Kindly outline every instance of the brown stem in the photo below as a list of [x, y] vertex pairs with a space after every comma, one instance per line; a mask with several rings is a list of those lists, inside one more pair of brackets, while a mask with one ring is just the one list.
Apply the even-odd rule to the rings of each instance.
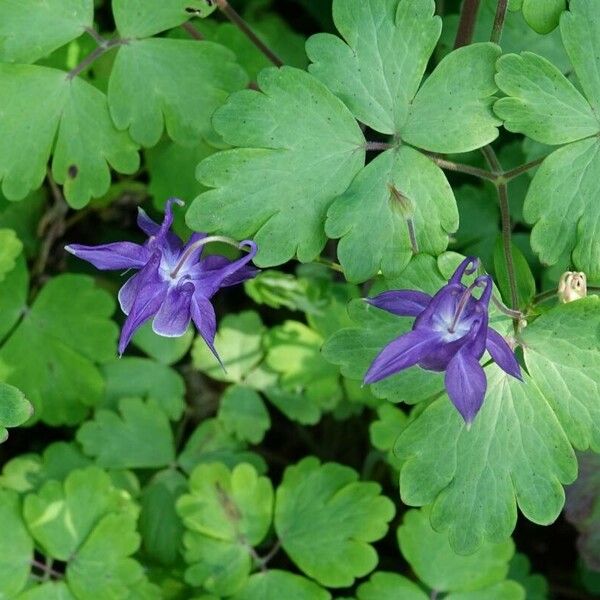
[[365, 149], [368, 151], [381, 151], [393, 148], [396, 146], [391, 143], [371, 141], [367, 141], [365, 144]]
[[181, 26], [192, 38], [199, 41], [203, 41], [205, 39], [201, 32], [190, 22], [184, 22]]
[[502, 32], [506, 17], [508, 6], [508, 0], [498, 0], [497, 8], [496, 12], [491, 36], [490, 41], [494, 43], [498, 44], [501, 38]]
[[480, 0], [464, 0], [461, 11], [460, 19], [454, 45], [454, 49], [470, 44], [472, 40], [476, 21], [480, 3]]
[[40, 276], [44, 271], [54, 242], [62, 236], [65, 230], [65, 224], [64, 219], [68, 211], [68, 206], [59, 187], [56, 183], [51, 173], [50, 169], [47, 170], [47, 180], [52, 194], [53, 204], [43, 216], [38, 226], [38, 236], [43, 238], [41, 244], [39, 253], [31, 272], [34, 277]]
[[113, 48], [128, 43], [128, 39], [116, 39], [105, 41], [95, 49], [88, 55], [77, 65], [67, 73], [67, 79], [70, 81], [86, 69], [101, 56]]
[[[507, 182], [501, 178], [496, 181], [499, 205], [501, 213], [502, 233], [502, 237], [504, 256], [509, 283], [511, 298], [511, 307], [514, 311], [518, 309], [518, 298], [516, 280], [512, 251], [510, 211]], [[492, 147], [489, 145], [482, 148], [482, 152], [491, 170], [497, 173], [503, 173], [502, 167]], [[515, 324], [517, 323], [517, 319], [515, 319]]]
[[519, 176], [524, 173], [541, 164], [545, 160], [546, 156], [539, 158], [534, 160], [515, 168], [507, 171], [503, 175], [504, 179], [508, 181]]
[[234, 8], [230, 6], [228, 0], [214, 0], [219, 9], [232, 23], [238, 27], [259, 50], [276, 66], [279, 67], [283, 66], [283, 62], [254, 32], [242, 17], [236, 12]]
[[498, 177], [497, 173], [492, 172], [472, 166], [454, 162], [441, 158], [437, 155], [428, 153], [427, 156], [434, 162], [443, 169], [468, 174], [476, 177], [494, 182], [496, 182]]

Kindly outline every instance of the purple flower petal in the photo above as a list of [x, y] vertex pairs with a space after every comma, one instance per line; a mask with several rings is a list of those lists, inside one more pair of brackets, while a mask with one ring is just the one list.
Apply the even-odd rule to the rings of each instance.
[[160, 262], [160, 253], [155, 253], [148, 263], [140, 272], [136, 277], [140, 278], [136, 281], [137, 293], [135, 299], [122, 329], [118, 346], [119, 354], [122, 355], [131, 338], [135, 332], [140, 326], [157, 313], [164, 299], [168, 289], [168, 283], [162, 281], [158, 273], [158, 269]]
[[387, 345], [383, 349], [371, 364], [364, 378], [364, 384], [374, 383], [420, 362], [433, 350], [440, 345], [440, 339], [431, 332], [413, 330], [395, 339]]
[[[249, 246], [250, 251], [236, 261], [230, 261], [223, 257], [215, 257], [211, 256], [201, 260], [197, 265], [187, 271], [196, 285], [196, 289], [206, 298], [212, 297], [219, 288], [237, 284], [255, 276], [259, 271], [253, 267], [247, 265], [253, 259], [257, 252], [257, 245], [252, 241], [246, 240], [239, 244]], [[217, 267], [207, 269], [206, 266]]]
[[479, 362], [469, 351], [468, 346], [463, 346], [450, 361], [446, 370], [445, 379], [445, 386], [450, 399], [468, 425], [470, 425], [482, 406], [487, 388], [487, 381], [484, 371]]
[[137, 273], [126, 281], [124, 285], [120, 289], [118, 293], [118, 300], [122, 311], [125, 315], [129, 315], [130, 312], [140, 288], [140, 284], [143, 280], [141, 273]]
[[89, 246], [74, 244], [66, 246], [65, 250], [81, 259], [85, 260], [101, 270], [140, 269], [147, 263], [150, 255], [147, 248], [131, 242], [117, 242], [108, 244], [95, 246]]
[[159, 335], [166, 337], [178, 337], [183, 335], [186, 331], [190, 323], [191, 319], [190, 309], [191, 299], [195, 289], [193, 284], [188, 281], [169, 288], [168, 292], [153, 321], [152, 330]]
[[175, 261], [183, 247], [183, 242], [178, 236], [169, 230], [173, 222], [173, 204], [184, 205], [183, 201], [176, 198], [169, 198], [165, 205], [165, 210], [163, 222], [160, 226], [150, 218], [143, 209], [138, 208], [138, 213], [137, 224], [150, 238], [147, 244], [152, 249], [157, 248], [168, 252], [170, 260]]
[[513, 351], [502, 336], [493, 329], [488, 327], [487, 332], [486, 348], [497, 365], [507, 373], [522, 381], [521, 369]]
[[198, 331], [211, 351], [224, 369], [225, 368], [214, 346], [214, 340], [216, 332], [216, 317], [214, 309], [209, 299], [197, 292], [193, 294], [191, 301], [191, 313], [192, 319]]
[[429, 294], [414, 290], [391, 290], [382, 293], [372, 298], [366, 298], [365, 301], [369, 304], [385, 311], [401, 316], [418, 316], [427, 306], [432, 298]]
[[457, 268], [454, 273], [449, 280], [448, 284], [461, 284], [464, 275], [470, 275], [476, 272], [479, 267], [480, 262], [478, 258], [474, 257], [466, 257], [460, 264]]

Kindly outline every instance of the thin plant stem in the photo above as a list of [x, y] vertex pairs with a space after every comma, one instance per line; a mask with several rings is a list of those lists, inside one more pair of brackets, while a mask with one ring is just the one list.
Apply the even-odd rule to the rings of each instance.
[[90, 27], [85, 27], [85, 31], [91, 37], [95, 40], [98, 45], [103, 45], [106, 41], [94, 28]]
[[449, 161], [434, 154], [428, 154], [427, 156], [442, 169], [468, 174], [478, 178], [494, 182], [496, 182], [499, 174], [468, 165]]
[[279, 538], [270, 550], [261, 560], [262, 564], [266, 567], [266, 566], [275, 556], [278, 553], [282, 546], [281, 540]]
[[201, 41], [205, 39], [201, 32], [190, 22], [184, 22], [181, 26], [194, 40]]
[[54, 578], [59, 579], [63, 577], [63, 574], [53, 569], [51, 565], [45, 563], [37, 560], [33, 558], [30, 562], [32, 566], [42, 571], [44, 575], [48, 574]]
[[406, 220], [409, 237], [410, 242], [412, 251], [414, 255], [418, 254], [419, 250], [418, 241], [416, 236], [416, 232], [414, 224], [414, 220], [412, 218], [408, 217]]
[[511, 180], [538, 166], [545, 160], [546, 156], [539, 158], [534, 160], [515, 168], [509, 170], [503, 173], [503, 178], [507, 181]]
[[[515, 270], [512, 252], [512, 243], [511, 238], [512, 234], [510, 216], [510, 209], [507, 183], [502, 177], [496, 181], [496, 186], [501, 214], [502, 234], [502, 239], [505, 262], [508, 276], [511, 299], [511, 304], [510, 308], [514, 310], [518, 310], [518, 299]], [[497, 173], [503, 173], [502, 167], [492, 147], [488, 145], [482, 148], [482, 152], [491, 170]]]
[[557, 295], [557, 289], [552, 289], [540, 293], [536, 295], [533, 299], [533, 305], [538, 304], [546, 301], [552, 298]]
[[520, 311], [511, 309], [507, 307], [498, 299], [494, 296], [492, 296], [492, 301], [498, 310], [504, 314], [514, 319], [522, 319], [525, 315]]
[[390, 149], [395, 147], [395, 144], [385, 142], [367, 141], [364, 148], [368, 151], [381, 151]]
[[[557, 295], [558, 291], [557, 289], [550, 289], [552, 290], [547, 290], [536, 295], [533, 299], [533, 305], [539, 304], [548, 300], [552, 298]], [[600, 293], [600, 286], [593, 286], [587, 285], [587, 292]]]
[[254, 32], [246, 22], [229, 3], [228, 0], [213, 0], [219, 9], [234, 25], [238, 27], [259, 50], [276, 66], [280, 68], [284, 64], [277, 54], [270, 49]]
[[508, 7], [508, 0], [498, 0], [497, 8], [493, 25], [490, 41], [497, 44], [500, 42], [505, 21]]
[[343, 274], [345, 272], [344, 271], [340, 264], [337, 263], [328, 259], [321, 257], [320, 257], [315, 261], [326, 266], [330, 268], [335, 271]]
[[461, 11], [459, 23], [454, 45], [454, 49], [470, 44], [472, 40], [476, 21], [480, 3], [480, 0], [464, 0]]
[[67, 79], [72, 80], [108, 51], [118, 46], [127, 44], [129, 40], [122, 38], [110, 40], [105, 40], [77, 65], [67, 73]]

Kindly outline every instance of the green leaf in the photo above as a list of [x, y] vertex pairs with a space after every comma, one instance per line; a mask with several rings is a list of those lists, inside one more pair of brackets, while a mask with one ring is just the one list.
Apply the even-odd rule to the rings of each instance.
[[319, 422], [322, 414], [321, 399], [312, 400], [302, 393], [302, 389], [294, 390], [282, 388], [279, 384], [279, 374], [272, 370], [263, 363], [248, 375], [247, 384], [264, 393], [270, 402], [289, 419], [305, 425], [313, 425]]
[[321, 336], [302, 323], [295, 321], [286, 321], [282, 326], [271, 329], [266, 337], [265, 344], [267, 348], [266, 365], [280, 374], [279, 384], [285, 390], [306, 395], [308, 401], [316, 404], [322, 409], [331, 409], [341, 398], [342, 392], [339, 379], [338, 369], [334, 367], [325, 360], [320, 352], [323, 341]]
[[[511, 560], [508, 578], [517, 582], [525, 589], [527, 600], [548, 600], [549, 596], [549, 586], [547, 581], [542, 575], [530, 573], [531, 566], [529, 560], [524, 554], [516, 553]], [[569, 499], [568, 491], [572, 486], [567, 489], [567, 507]]]
[[393, 450], [397, 439], [408, 423], [407, 415], [387, 402], [377, 408], [377, 412], [378, 420], [372, 422], [369, 427], [370, 440], [372, 445], [376, 448], [386, 453], [388, 462], [396, 469], [400, 469], [401, 463], [395, 455]]
[[17, 236], [22, 243], [26, 256], [31, 257], [35, 255], [39, 247], [40, 241], [37, 235], [37, 227], [45, 207], [46, 197], [46, 190], [42, 189], [29, 195], [23, 202], [11, 202], [7, 200], [0, 194], [0, 227], [14, 230]]
[[576, 73], [577, 79], [596, 114], [600, 111], [600, 57], [595, 50], [597, 41], [600, 37], [600, 17], [595, 0], [571, 0], [569, 4], [569, 11], [565, 13], [561, 19], [561, 31], [563, 42]]
[[[95, 600], [100, 597], [105, 598], [130, 598], [130, 588], [139, 588], [144, 576], [142, 566], [134, 560], [128, 557], [139, 548], [140, 538], [136, 531], [136, 523], [135, 514], [121, 512], [106, 515], [96, 526], [67, 567], [66, 575], [69, 587], [79, 600]], [[151, 597], [158, 600], [157, 595]]]
[[238, 314], [228, 314], [221, 322], [215, 340], [215, 347], [226, 369], [220, 365], [202, 338], [198, 337], [195, 342], [192, 351], [194, 366], [214, 379], [238, 383], [242, 382], [255, 365], [262, 359], [263, 355], [261, 340], [264, 329], [260, 316], [256, 312], [250, 311], [244, 311]]
[[186, 355], [192, 343], [194, 336], [194, 331], [192, 327], [188, 328], [184, 335], [174, 338], [169, 338], [160, 336], [153, 332], [151, 324], [147, 323], [140, 328], [136, 333], [132, 342], [149, 356], [164, 365], [171, 365], [177, 362]]
[[492, 106], [497, 88], [494, 80], [495, 64], [501, 53], [499, 46], [489, 43], [472, 44], [456, 50], [445, 57], [426, 80], [412, 102], [409, 111], [407, 121], [402, 130], [402, 139], [411, 144], [435, 152], [465, 152], [484, 146], [498, 137], [499, 120], [493, 115]]
[[175, 509], [176, 500], [187, 490], [187, 482], [184, 476], [176, 470], [170, 469], [156, 474], [144, 489], [141, 498], [141, 509], [139, 527], [142, 538], [143, 549], [150, 558], [164, 565], [173, 565], [178, 561], [181, 542], [184, 529], [180, 518]]
[[403, 555], [419, 578], [431, 588], [443, 592], [482, 590], [506, 578], [509, 568], [509, 562], [514, 553], [514, 543], [510, 540], [499, 543], [486, 542], [474, 553], [468, 556], [457, 555], [450, 545], [447, 535], [434, 530], [431, 525], [429, 507], [421, 510], [410, 510], [405, 514], [402, 525], [398, 530], [398, 540]]
[[569, 253], [575, 266], [584, 271], [590, 279], [600, 278], [600, 239], [596, 233], [597, 224], [600, 218], [600, 193], [597, 183], [600, 172], [600, 141], [597, 136], [567, 145], [553, 152], [538, 169], [530, 186], [524, 209], [525, 220], [535, 224], [531, 236], [531, 246], [544, 264], [553, 265], [564, 255]]
[[51, 480], [63, 481], [71, 471], [89, 466], [91, 462], [90, 458], [85, 457], [76, 443], [55, 442], [46, 447], [42, 455], [32, 454], [20, 454], [5, 464], [0, 479], [0, 486], [17, 491], [21, 493], [38, 490], [44, 482]]
[[185, 386], [182, 377], [173, 369], [149, 359], [134, 357], [123, 357], [107, 363], [102, 366], [102, 372], [106, 381], [106, 386], [103, 399], [99, 405], [103, 408], [117, 410], [118, 402], [123, 398], [141, 397], [153, 400], [171, 420], [179, 420], [185, 408]]
[[[355, 325], [340, 330], [327, 340], [323, 348], [324, 358], [341, 366], [341, 372], [344, 376], [354, 379], [362, 379], [372, 361], [387, 343], [410, 330], [413, 320], [396, 316], [371, 306], [361, 300], [354, 300], [349, 305], [348, 312]], [[429, 398], [443, 390], [443, 379], [441, 375], [419, 369], [409, 369], [371, 386], [376, 397], [386, 398], [396, 402], [402, 401], [413, 403]], [[432, 294], [446, 283], [437, 266], [434, 258], [423, 254], [415, 256], [400, 277], [389, 284], [390, 289], [413, 288]]]
[[535, 140], [547, 144], [560, 144], [574, 141], [594, 135], [600, 131], [600, 122], [589, 103], [566, 77], [553, 65], [545, 59], [529, 52], [525, 52], [520, 55], [511, 54], [503, 56], [498, 62], [498, 72], [496, 80], [500, 89], [509, 96], [495, 102], [494, 110], [505, 122], [505, 127], [510, 131], [523, 133]]
[[596, 295], [571, 303], [558, 305], [538, 318], [522, 332], [525, 359], [529, 371], [552, 408], [574, 447], [580, 450], [590, 448], [600, 452], [600, 406], [596, 400], [600, 378], [596, 367], [600, 360], [600, 298]]
[[336, 26], [346, 43], [331, 34], [316, 34], [307, 41], [307, 53], [314, 64], [309, 67], [310, 72], [326, 84], [350, 109], [359, 120], [379, 132], [390, 134], [400, 133], [406, 121], [410, 105], [416, 93], [441, 31], [441, 19], [434, 15], [435, 6], [433, 0], [423, 0], [416, 2], [409, 0], [335, 0], [333, 4], [333, 15]]
[[108, 102], [112, 117], [118, 129], [127, 129], [134, 140], [144, 146], [153, 146], [158, 142], [165, 126], [170, 138], [181, 144], [195, 144], [199, 137], [209, 138], [212, 130], [210, 120], [215, 109], [222, 105], [230, 92], [245, 87], [247, 80], [243, 70], [235, 63], [233, 54], [224, 47], [206, 41], [200, 44], [196, 41], [160, 38], [131, 41], [119, 49], [110, 78], [108, 90]]
[[[0, 283], [0, 313], [3, 317], [0, 320], [0, 339], [4, 339], [11, 331], [23, 315], [27, 300], [29, 279], [29, 275], [24, 257], [22, 255], [17, 258], [14, 269], [8, 272]], [[0, 358], [0, 372], [2, 365], [2, 361]]]
[[17, 595], [17, 600], [76, 600], [65, 583], [61, 581], [57, 581], [53, 582], [46, 582], [41, 585], [30, 588], [18, 596]]
[[5, 274], [12, 270], [15, 266], [15, 262], [17, 258], [21, 253], [23, 246], [16, 234], [12, 229], [6, 229], [0, 228], [0, 282], [4, 279]]
[[12, 427], [16, 427], [27, 421], [33, 415], [33, 408], [22, 392], [13, 386], [0, 382], [0, 441], [4, 441], [8, 434], [5, 428]]
[[2, 598], [11, 598], [24, 588], [29, 578], [34, 549], [32, 540], [21, 517], [21, 504], [17, 493], [6, 490], [0, 490], [0, 518], [3, 525], [0, 540], [0, 586]]
[[567, 498], [565, 516], [577, 529], [580, 535], [577, 544], [577, 548], [588, 568], [598, 572], [599, 559], [600, 537], [600, 456], [589, 452], [579, 454], [580, 470], [578, 479], [567, 489]]
[[447, 600], [526, 600], [525, 591], [520, 585], [513, 581], [503, 581], [483, 590], [467, 592], [456, 592], [446, 596]]
[[65, 274], [50, 280], [37, 296], [33, 305], [17, 328], [0, 350], [0, 359], [8, 368], [8, 375], [4, 380], [22, 389], [35, 408], [35, 417], [51, 425], [74, 424], [82, 420], [90, 406], [99, 402], [102, 398], [104, 383], [96, 364], [110, 360], [115, 354], [117, 328], [109, 318], [114, 309], [114, 301], [106, 291], [96, 288], [92, 279], [81, 275]]
[[53, 558], [68, 561], [77, 552], [93, 530], [109, 512], [116, 516], [123, 513], [134, 521], [138, 513], [128, 495], [114, 488], [108, 475], [96, 467], [89, 467], [85, 469], [72, 471], [63, 484], [57, 481], [48, 481], [37, 494], [30, 494], [25, 499], [23, 509], [24, 518], [29, 530], [44, 552]]
[[216, 149], [201, 140], [193, 146], [183, 146], [165, 139], [153, 148], [146, 150], [145, 154], [150, 178], [148, 190], [153, 197], [155, 207], [162, 207], [166, 199], [170, 197], [178, 197], [187, 203], [192, 201], [198, 194], [206, 189], [195, 179], [195, 170], [198, 163], [214, 153]]
[[[328, 211], [326, 234], [332, 238], [341, 238], [337, 252], [348, 281], [361, 282], [373, 277], [381, 270], [386, 277], [398, 276], [410, 261], [413, 253], [409, 236], [408, 219], [415, 226], [418, 251], [437, 255], [444, 251], [448, 244], [448, 234], [456, 230], [458, 226], [458, 214], [452, 190], [443, 172], [432, 161], [408, 146], [403, 146], [398, 149], [385, 152], [370, 163], [358, 174], [346, 192], [337, 198]], [[393, 185], [406, 199], [408, 206], [404, 208], [390, 190]]]
[[358, 588], [357, 595], [358, 600], [400, 600], [426, 600], [430, 597], [424, 593], [416, 584], [404, 577], [395, 573], [377, 572], [371, 576], [369, 581], [363, 584]]
[[36, 0], [4, 0], [0, 5], [0, 62], [17, 63], [32, 63], [43, 57], [84, 33], [85, 28], [93, 27], [94, 0], [47, 0], [43, 2]]
[[[197, 175], [203, 184], [214, 189], [199, 196], [187, 212], [187, 221], [191, 228], [208, 232], [218, 231], [239, 239], [252, 237], [260, 249], [256, 261], [259, 266], [270, 266], [286, 262], [296, 254], [302, 262], [312, 261], [323, 248], [326, 240], [323, 229], [326, 211], [333, 199], [344, 191], [364, 163], [364, 136], [348, 109], [321, 83], [305, 72], [289, 67], [266, 69], [259, 74], [258, 81], [261, 92], [246, 90], [232, 95], [224, 106], [216, 112], [213, 124], [228, 144], [244, 147], [219, 153], [201, 162]], [[269, 173], [269, 185], [265, 187], [265, 173]]]
[[[0, 132], [0, 177], [3, 181], [2, 191], [8, 199], [19, 200], [26, 196], [28, 192], [40, 186], [46, 174], [46, 167], [56, 136], [52, 173], [57, 182], [63, 185], [65, 197], [73, 207], [81, 208], [93, 197], [100, 197], [108, 190], [111, 179], [109, 165], [123, 173], [131, 173], [137, 170], [139, 161], [136, 147], [126, 134], [116, 130], [109, 114], [105, 95], [81, 78], [69, 79], [63, 71], [38, 66], [0, 64], [0, 105], [9, 107], [4, 117]], [[23, 140], [15, 152], [14, 139]], [[16, 97], [21, 98], [19, 103], [10, 102]], [[38, 98], [45, 98], [43, 103], [37, 102]]]
[[242, 590], [233, 596], [231, 600], [332, 600], [329, 592], [307, 579], [285, 571], [275, 570], [270, 570], [264, 573], [257, 573], [251, 576]]
[[226, 431], [242, 441], [247, 441], [252, 444], [260, 443], [271, 424], [270, 417], [263, 401], [259, 394], [251, 388], [245, 386], [233, 385], [226, 390], [221, 399], [218, 414], [218, 418], [223, 424]]
[[166, 30], [176, 27], [189, 19], [191, 14], [185, 8], [193, 9], [198, 16], [206, 17], [216, 9], [216, 4], [205, 0], [174, 0], [166, 3], [161, 0], [113, 0], [112, 5], [113, 14], [117, 28], [122, 37], [140, 38], [149, 37]]
[[119, 413], [101, 409], [96, 412], [94, 419], [83, 424], [77, 432], [77, 439], [82, 445], [85, 453], [95, 458], [98, 465], [102, 467], [119, 468], [156, 468], [170, 465], [175, 459], [174, 441], [168, 418], [152, 400], [145, 402], [138, 398], [122, 399], [119, 404]]
[[[518, 307], [524, 309], [533, 300], [536, 290], [536, 283], [526, 258], [516, 245], [512, 242], [511, 247], [511, 252], [513, 259], [513, 266], [517, 291]], [[511, 296], [509, 278], [504, 255], [504, 248], [502, 238], [497, 238], [494, 251], [494, 269], [498, 286], [501, 292], [506, 305], [510, 305], [511, 301]]]
[[405, 461], [401, 470], [400, 485], [402, 499], [406, 504], [420, 506], [433, 503], [430, 522], [437, 531], [447, 531], [452, 549], [461, 554], [474, 553], [486, 541], [500, 543], [510, 536], [517, 519], [517, 504], [528, 519], [539, 524], [550, 524], [558, 516], [564, 502], [564, 491], [560, 483], [570, 483], [576, 476], [576, 459], [567, 438], [547, 401], [534, 382], [525, 373], [523, 382], [506, 375], [494, 364], [486, 368], [488, 390], [482, 408], [469, 432], [460, 416], [447, 397], [440, 398], [427, 407], [401, 434], [396, 445], [396, 454]]
[[246, 450], [244, 444], [227, 433], [222, 423], [215, 419], [207, 419], [200, 424], [190, 437], [178, 459], [178, 463], [184, 471], [190, 473], [199, 464], [220, 462], [231, 468], [242, 462], [249, 462], [260, 472], [266, 471], [266, 465], [261, 457]]
[[382, 538], [387, 533], [388, 523], [395, 514], [394, 504], [387, 498], [380, 495], [380, 486], [372, 482], [359, 482], [357, 473], [350, 468], [334, 463], [320, 464], [317, 458], [310, 457], [286, 469], [282, 483], [276, 492], [275, 528], [285, 551], [300, 569], [318, 582], [329, 587], [346, 587], [352, 585], [355, 578], [365, 576], [377, 566], [377, 554], [370, 543]]
[[[207, 591], [229, 596], [241, 588], [250, 574], [252, 558], [247, 546], [255, 546], [265, 538], [271, 524], [273, 505], [273, 490], [269, 479], [259, 476], [250, 464], [239, 464], [231, 471], [221, 463], [199, 465], [190, 476], [190, 494], [184, 495], [177, 501], [177, 510], [188, 530], [184, 537], [186, 561], [191, 564], [186, 573], [186, 582], [196, 586], [204, 586]], [[226, 562], [220, 562], [226, 557]]]
[[551, 32], [558, 26], [560, 17], [563, 11], [567, 10], [567, 5], [566, 0], [523, 0], [522, 9], [523, 15], [528, 24], [538, 33], [542, 34], [546, 34]]
[[[504, 54], [526, 51], [533, 52], [551, 61], [564, 73], [570, 72], [572, 67], [561, 41], [560, 32], [557, 30], [547, 35], [541, 35], [537, 33], [526, 23], [520, 10], [516, 12], [508, 12], [505, 20], [501, 38], [499, 43], [503, 50]], [[497, 8], [497, 0], [482, 0], [475, 26], [473, 41], [478, 42], [487, 42], [490, 38]], [[444, 17], [444, 25], [439, 47], [441, 53], [447, 53], [451, 51], [454, 45], [459, 19], [459, 14], [452, 14]]]
[[[248, 9], [243, 17], [253, 31], [286, 65], [299, 68], [305, 69], [308, 61], [305, 50], [305, 38], [292, 29], [288, 23], [277, 14], [271, 12], [254, 15]], [[245, 70], [251, 80], [256, 80], [258, 73], [263, 69], [273, 65], [270, 61], [250, 40], [238, 27], [229, 22], [217, 24], [213, 21], [194, 22], [207, 40], [221, 44], [234, 52], [239, 63]]]

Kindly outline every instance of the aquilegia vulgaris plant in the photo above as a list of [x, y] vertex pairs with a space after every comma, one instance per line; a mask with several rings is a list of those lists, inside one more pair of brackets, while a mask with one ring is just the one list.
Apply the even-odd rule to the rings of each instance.
[[[259, 271], [248, 264], [256, 254], [257, 246], [253, 241], [245, 240], [240, 243], [218, 236], [207, 237], [205, 233], [194, 233], [185, 245], [179, 237], [170, 230], [173, 220], [172, 204], [184, 205], [180, 199], [171, 198], [166, 203], [164, 220], [159, 226], [140, 208], [138, 215], [137, 224], [150, 238], [142, 245], [125, 241], [96, 246], [72, 245], [66, 246], [66, 250], [102, 270], [136, 269], [140, 271], [125, 283], [119, 292], [118, 297], [121, 308], [127, 316], [120, 335], [118, 350], [121, 355], [137, 329], [154, 316], [152, 327], [154, 332], [164, 337], [177, 337], [184, 334], [192, 320], [206, 343], [216, 356], [213, 344], [216, 330], [216, 317], [210, 298], [221, 288], [237, 284], [255, 276]], [[249, 251], [241, 258], [233, 262], [221, 255], [202, 256], [203, 247], [208, 243], [218, 241], [227, 243]]]
[[[446, 284], [432, 297], [426, 293], [414, 290], [391, 290], [366, 300], [369, 304], [397, 315], [416, 317], [412, 330], [388, 343], [374, 360], [364, 378], [364, 383], [373, 383], [414, 365], [433, 371], [445, 371], [445, 386], [451, 400], [469, 426], [482, 406], [487, 386], [486, 376], [479, 362], [486, 349], [498, 365], [509, 374], [521, 380], [520, 368], [512, 350], [502, 336], [488, 325], [488, 309], [493, 287], [492, 278], [488, 275], [478, 276], [468, 288], [462, 282], [463, 276], [475, 273], [480, 264], [477, 258], [467, 257], [459, 266]], [[476, 288], [484, 288], [478, 300], [472, 295]]]

